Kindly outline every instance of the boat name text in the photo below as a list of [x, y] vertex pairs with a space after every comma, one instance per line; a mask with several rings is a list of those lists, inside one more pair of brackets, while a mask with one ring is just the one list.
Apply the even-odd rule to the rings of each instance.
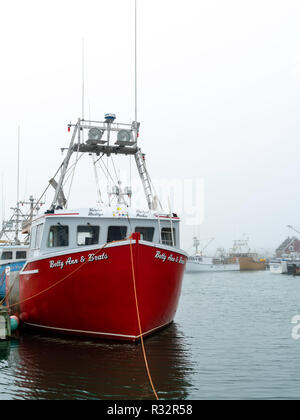
[[77, 258], [73, 259], [72, 257], [69, 257], [65, 260], [56, 260], [58, 261], [50, 260], [49, 262], [50, 268], [58, 268], [62, 269], [66, 266], [70, 266], [75, 265], [82, 263], [94, 262], [97, 261], [106, 260], [109, 258], [107, 254], [103, 253], [99, 255], [92, 253], [91, 253], [86, 256], [81, 256]]
[[155, 258], [160, 260], [163, 262], [169, 261], [170, 262], [178, 263], [184, 265], [186, 261], [185, 260], [185, 259], [180, 256], [175, 256], [172, 254], [171, 253], [168, 257], [165, 253], [161, 253], [161, 252], [157, 250], [156, 253]]

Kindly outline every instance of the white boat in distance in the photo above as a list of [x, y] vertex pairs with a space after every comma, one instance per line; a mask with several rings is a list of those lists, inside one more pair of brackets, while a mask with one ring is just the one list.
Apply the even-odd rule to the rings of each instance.
[[270, 269], [270, 273], [275, 274], [287, 274], [288, 272], [288, 262], [291, 260], [285, 259], [287, 260], [277, 259], [273, 259], [275, 260], [271, 260], [269, 265]]
[[[194, 241], [195, 253], [193, 256], [189, 256], [186, 266], [186, 272], [190, 273], [197, 272], [213, 272], [236, 271], [240, 271], [240, 266], [238, 258], [226, 258], [223, 252], [221, 258], [215, 258], [211, 257], [203, 256], [203, 252], [207, 245], [199, 253], [198, 249], [200, 242], [197, 237], [194, 237]], [[209, 243], [213, 240], [212, 238]]]
[[215, 272], [236, 271], [240, 271], [240, 266], [238, 258], [227, 258], [224, 252], [220, 252], [220, 258], [215, 258], [211, 257], [203, 256], [203, 252], [214, 239], [215, 238], [211, 238], [207, 244], [199, 252], [199, 248], [200, 242], [197, 237], [192, 238], [194, 239], [195, 254], [193, 256], [189, 256], [186, 266], [186, 272], [190, 273], [199, 272]]
[[217, 262], [214, 258], [210, 257], [206, 257], [198, 255], [193, 256], [189, 256], [186, 267], [186, 272], [190, 273], [197, 272], [215, 272], [236, 271], [240, 271], [240, 265], [238, 261], [234, 263], [222, 261]]

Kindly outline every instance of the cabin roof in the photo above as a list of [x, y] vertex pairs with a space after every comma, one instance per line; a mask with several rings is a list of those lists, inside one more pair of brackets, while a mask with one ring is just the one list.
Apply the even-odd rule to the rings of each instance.
[[8, 250], [20, 250], [29, 249], [29, 245], [21, 245], [17, 246], [15, 245], [11, 245], [7, 244], [9, 245], [1, 245], [0, 248], [0, 253], [3, 250], [7, 251]]
[[[124, 206], [119, 206], [117, 207], [91, 208], [84, 208], [78, 209], [56, 210], [52, 213], [39, 214], [34, 220], [34, 222], [38, 222], [44, 219], [56, 217], [85, 218], [101, 218], [124, 219], [133, 219], [150, 220], [165, 219], [169, 220], [171, 216], [165, 213], [161, 213], [156, 211], [133, 209], [134, 208], [127, 208]], [[176, 222], [181, 219], [176, 214], [172, 214], [172, 220]]]

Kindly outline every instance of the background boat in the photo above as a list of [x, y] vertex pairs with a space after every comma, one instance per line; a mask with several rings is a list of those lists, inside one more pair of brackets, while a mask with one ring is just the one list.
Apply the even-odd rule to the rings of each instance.
[[240, 265], [237, 259], [228, 259], [225, 255], [221, 255], [217, 258], [203, 256], [203, 252], [207, 247], [214, 239], [210, 239], [207, 245], [199, 252], [200, 242], [197, 237], [193, 237], [194, 241], [195, 253], [193, 256], [189, 256], [186, 267], [186, 273], [205, 272], [211, 272], [234, 271], [240, 271]]
[[289, 261], [285, 259], [286, 260], [280, 259], [274, 259], [269, 262], [269, 268], [271, 273], [274, 274], [287, 274], [288, 272], [288, 263]]
[[28, 201], [18, 201], [17, 206], [12, 208], [13, 211], [10, 219], [2, 221], [2, 227], [0, 233], [0, 299], [4, 299], [7, 293], [6, 286], [6, 275], [8, 271], [15, 272], [20, 271], [24, 265], [28, 257], [30, 232], [28, 229], [23, 230], [23, 225], [30, 223], [33, 217], [42, 205], [41, 202], [38, 207], [34, 198], [31, 195]]
[[241, 271], [245, 271], [266, 270], [266, 259], [259, 257], [257, 253], [251, 251], [248, 245], [248, 239], [244, 239], [242, 240], [235, 240], [233, 247], [230, 251], [230, 258], [237, 258], [239, 262]]

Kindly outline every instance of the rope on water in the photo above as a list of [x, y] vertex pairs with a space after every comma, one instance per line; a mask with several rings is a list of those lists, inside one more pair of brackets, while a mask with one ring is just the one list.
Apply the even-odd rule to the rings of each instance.
[[142, 347], [145, 364], [147, 372], [152, 389], [155, 396], [156, 400], [159, 400], [157, 393], [153, 384], [153, 383], [148, 363], [145, 349], [142, 330], [140, 316], [137, 293], [136, 284], [136, 278], [135, 273], [134, 262], [132, 244], [132, 239], [130, 236], [130, 255], [131, 259], [132, 275], [133, 279], [134, 291], [136, 307], [138, 323], [140, 336]]

